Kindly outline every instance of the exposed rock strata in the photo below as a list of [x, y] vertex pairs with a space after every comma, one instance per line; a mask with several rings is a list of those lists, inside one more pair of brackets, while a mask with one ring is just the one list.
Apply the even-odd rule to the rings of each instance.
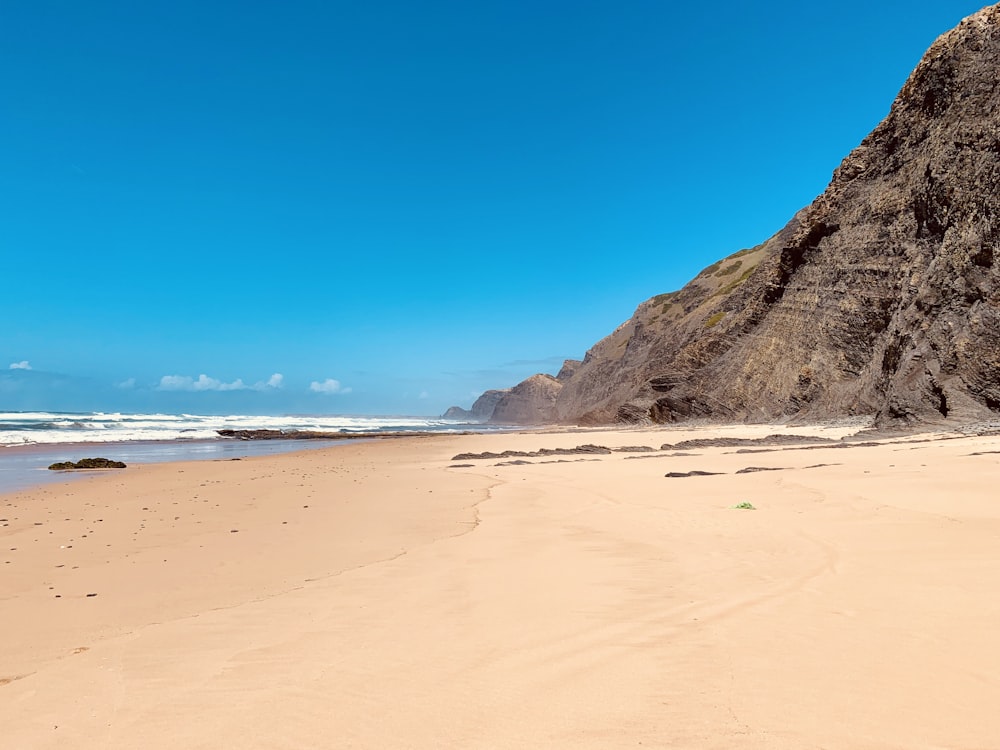
[[657, 296], [641, 304], [632, 318], [592, 348], [574, 372], [559, 379], [534, 377], [511, 390], [500, 402], [499, 421], [584, 423], [683, 421], [695, 418], [760, 421], [874, 414], [880, 423], [990, 418], [1000, 411], [1000, 274], [997, 264], [1000, 212], [1000, 6], [991, 6], [968, 18], [933, 44], [903, 87], [885, 120], [841, 163], [826, 191], [767, 242], [709, 266], [679, 292]]
[[[696, 448], [737, 447], [758, 446], [791, 446], [809, 444], [825, 444], [834, 442], [831, 438], [812, 436], [806, 436], [783, 434], [773, 434], [760, 438], [736, 438], [726, 437], [689, 439], [675, 444], [663, 444], [660, 449], [664, 451], [673, 450], [684, 450]], [[819, 445], [816, 447], [829, 447], [825, 445]]]

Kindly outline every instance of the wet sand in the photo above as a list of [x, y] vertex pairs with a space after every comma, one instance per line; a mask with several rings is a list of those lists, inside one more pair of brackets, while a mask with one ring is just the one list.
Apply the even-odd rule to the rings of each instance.
[[[711, 435], [761, 437], [782, 428], [742, 427], [725, 429], [597, 431], [409, 438], [243, 460], [137, 466], [99, 478], [0, 496], [0, 745], [12, 748], [626, 748], [991, 748], [1000, 734], [1000, 645], [994, 635], [1000, 625], [1000, 508], [995, 492], [1000, 438], [909, 436], [858, 447], [705, 448], [538, 456], [452, 461], [455, 454], [569, 448], [584, 444], [653, 447]], [[848, 430], [799, 428], [796, 432], [839, 439]]]
[[105, 457], [133, 464], [212, 460], [217, 460], [300, 451], [340, 445], [340, 441], [319, 440], [306, 442], [292, 440], [246, 441], [242, 440], [180, 440], [38, 444], [0, 446], [0, 495], [45, 484], [57, 483], [80, 479], [83, 475], [68, 475], [47, 470], [49, 464], [65, 461], [76, 461], [90, 457]]

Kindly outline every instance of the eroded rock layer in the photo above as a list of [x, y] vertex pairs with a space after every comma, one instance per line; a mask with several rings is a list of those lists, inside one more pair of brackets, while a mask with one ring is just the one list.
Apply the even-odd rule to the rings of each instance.
[[[842, 162], [825, 192], [766, 243], [714, 263], [678, 292], [657, 296], [641, 304], [632, 318], [591, 349], [569, 374], [542, 384], [535, 377], [511, 390], [498, 405], [505, 421], [601, 423], [639, 421], [670, 422], [702, 417], [758, 421], [876, 414], [881, 422], [951, 418], [976, 419], [1000, 411], [1000, 283], [997, 261], [1000, 218], [1000, 6], [991, 6], [968, 18], [933, 44], [903, 87], [886, 119]], [[518, 402], [519, 388], [528, 398]]]

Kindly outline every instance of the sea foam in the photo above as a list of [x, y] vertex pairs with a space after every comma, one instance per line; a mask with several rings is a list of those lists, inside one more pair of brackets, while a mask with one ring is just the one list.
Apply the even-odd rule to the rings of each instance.
[[242, 415], [213, 416], [184, 414], [128, 414], [118, 413], [0, 412], [0, 446], [94, 442], [162, 441], [219, 439], [217, 431], [222, 429], [243, 430], [266, 429], [271, 430], [336, 432], [344, 434], [399, 431], [428, 431], [445, 432], [485, 428], [481, 425], [473, 425], [450, 420], [419, 417], [346, 416], [264, 416]]

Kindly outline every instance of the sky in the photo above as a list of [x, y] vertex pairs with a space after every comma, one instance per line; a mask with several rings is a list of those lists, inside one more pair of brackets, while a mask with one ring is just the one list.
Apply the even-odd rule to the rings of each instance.
[[824, 189], [838, 163], [886, 115], [898, 90], [933, 39], [982, 6], [977, 2], [675, 2], [636, 0], [421, 0], [242, 2], [199, 0], [132, 2], [34, 0], [0, 5], [0, 410], [35, 410], [221, 413], [439, 414], [452, 404], [468, 407], [484, 389], [510, 386], [534, 372], [557, 372], [563, 358], [579, 358], [651, 296], [679, 288], [706, 264], [767, 239]]

